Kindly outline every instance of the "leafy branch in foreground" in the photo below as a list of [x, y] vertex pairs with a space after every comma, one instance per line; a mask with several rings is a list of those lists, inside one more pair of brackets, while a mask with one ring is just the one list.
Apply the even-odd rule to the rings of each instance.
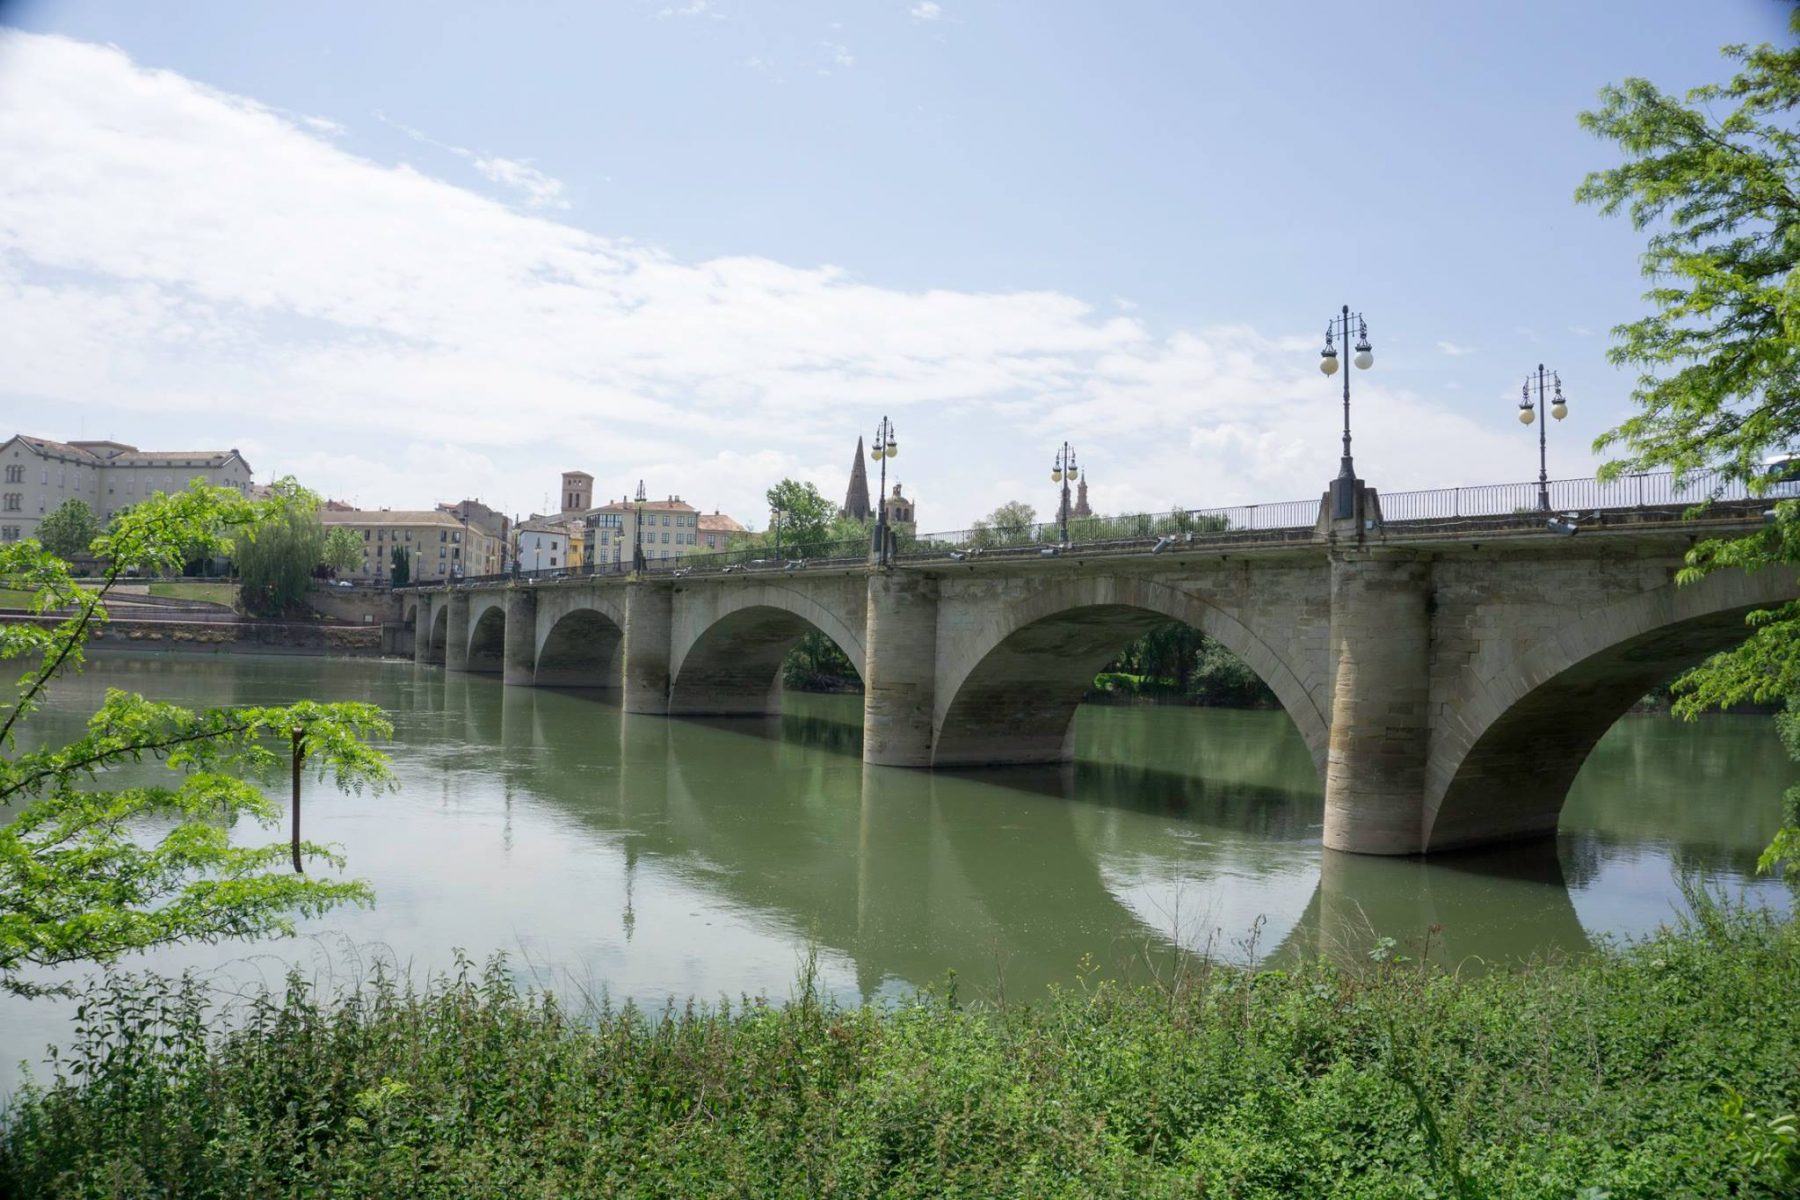
[[[1792, 115], [1800, 101], [1800, 45], [1724, 48], [1739, 70], [1729, 82], [1699, 87], [1678, 98], [1639, 78], [1602, 89], [1600, 109], [1581, 115], [1582, 126], [1624, 151], [1624, 163], [1586, 176], [1575, 197], [1611, 216], [1622, 211], [1650, 237], [1642, 261], [1651, 313], [1615, 329], [1611, 361], [1640, 370], [1634, 395], [1639, 411], [1596, 441], [1596, 448], [1626, 451], [1602, 475], [1667, 467], [1680, 475], [1713, 466], [1762, 495], [1777, 481], [1768, 457], [1800, 444], [1800, 143]], [[1749, 639], [1678, 680], [1676, 712], [1685, 715], [1736, 703], [1800, 697], [1800, 602], [1751, 613]], [[1800, 565], [1800, 501], [1784, 498], [1771, 505], [1772, 523], [1742, 538], [1707, 540], [1693, 547], [1679, 580], [1690, 584], [1721, 568], [1789, 570]], [[1800, 797], [1789, 795], [1787, 821], [1761, 862], [1766, 871], [1784, 862], [1789, 880], [1800, 880]], [[1799, 11], [1790, 20], [1790, 32], [1800, 34]]]
[[[0, 657], [30, 662], [11, 703], [0, 707], [0, 806], [16, 811], [0, 832], [0, 988], [28, 994], [45, 989], [22, 975], [28, 969], [107, 959], [160, 944], [289, 933], [294, 918], [372, 899], [366, 884], [284, 872], [288, 845], [234, 845], [231, 831], [240, 818], [273, 827], [282, 813], [261, 788], [286, 771], [297, 731], [312, 773], [342, 789], [379, 791], [391, 785], [386, 759], [369, 742], [392, 735], [391, 725], [373, 705], [305, 702], [284, 706], [191, 710], [111, 689], [81, 737], [62, 746], [21, 746], [19, 734], [58, 677], [83, 665], [85, 643], [106, 619], [104, 596], [127, 571], [170, 572], [194, 554], [224, 554], [309, 496], [287, 480], [261, 503], [197, 482], [183, 493], [157, 495], [117, 517], [92, 548], [107, 567], [98, 587], [78, 587], [64, 562], [33, 540], [0, 546], [0, 575], [31, 594], [34, 613], [67, 612], [61, 619], [0, 626]], [[324, 845], [301, 843], [301, 855], [341, 867], [341, 859]], [[145, 783], [145, 764], [163, 766], [171, 778]]]

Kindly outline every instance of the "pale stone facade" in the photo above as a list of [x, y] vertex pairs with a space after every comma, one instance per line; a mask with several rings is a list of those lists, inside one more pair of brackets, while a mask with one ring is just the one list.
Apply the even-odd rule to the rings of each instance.
[[0, 541], [16, 541], [35, 536], [40, 521], [70, 498], [83, 500], [103, 523], [117, 512], [160, 492], [180, 492], [196, 477], [247, 495], [252, 487], [252, 468], [236, 450], [142, 451], [133, 446], [113, 441], [80, 441], [65, 443], [18, 433], [0, 445]]
[[674, 495], [664, 500], [639, 502], [627, 498], [600, 506], [582, 514], [588, 533], [593, 534], [587, 560], [598, 567], [610, 563], [630, 564], [633, 559], [635, 533], [640, 508], [643, 516], [643, 552], [647, 562], [683, 557], [701, 550], [700, 515], [694, 506]]
[[439, 510], [322, 510], [319, 515], [326, 529], [348, 527], [364, 541], [365, 559], [358, 567], [340, 573], [340, 577], [356, 581], [386, 581], [392, 574], [392, 553], [397, 546], [408, 558], [411, 582], [431, 582], [476, 575], [497, 574], [500, 554], [498, 539], [452, 513]]

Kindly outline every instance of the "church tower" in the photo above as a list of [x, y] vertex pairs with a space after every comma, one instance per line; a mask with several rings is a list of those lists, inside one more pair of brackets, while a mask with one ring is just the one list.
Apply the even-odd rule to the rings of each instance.
[[865, 467], [863, 439], [859, 436], [845, 502], [839, 515], [863, 522], [869, 519], [872, 511], [867, 476]]
[[1077, 498], [1072, 511], [1072, 516], [1079, 518], [1091, 517], [1093, 514], [1088, 502], [1088, 487], [1087, 472], [1084, 471], [1078, 482]]

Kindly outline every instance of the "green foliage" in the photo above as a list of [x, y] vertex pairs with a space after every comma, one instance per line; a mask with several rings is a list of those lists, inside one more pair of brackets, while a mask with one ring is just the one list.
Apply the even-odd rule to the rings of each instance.
[[1020, 544], [1034, 540], [1032, 528], [1036, 518], [1036, 510], [1030, 505], [1015, 500], [1000, 505], [986, 517], [976, 521], [971, 529], [970, 545], [983, 548]]
[[[273, 782], [290, 768], [290, 735], [299, 730], [312, 772], [344, 788], [383, 787], [388, 779], [385, 761], [366, 741], [392, 732], [379, 710], [367, 705], [302, 702], [290, 706], [188, 710], [112, 689], [80, 739], [63, 746], [21, 746], [20, 733], [58, 676], [81, 666], [86, 640], [105, 619], [104, 596], [128, 569], [157, 573], [175, 567], [192, 548], [218, 554], [283, 513], [286, 498], [256, 505], [230, 490], [197, 485], [174, 495], [158, 494], [116, 517], [94, 550], [109, 566], [99, 588], [77, 587], [64, 562], [33, 541], [0, 546], [0, 573], [32, 591], [35, 611], [68, 611], [57, 623], [0, 625], [0, 657], [28, 662], [12, 702], [0, 707], [0, 804], [11, 818], [0, 829], [0, 988], [28, 993], [41, 989], [25, 971], [83, 961], [106, 961], [128, 951], [175, 941], [257, 936], [291, 930], [291, 918], [370, 897], [364, 884], [281, 873], [290, 849], [284, 844], [256, 847], [233, 843], [232, 828], [242, 818], [271, 827], [281, 815], [257, 782]], [[130, 764], [159, 763], [170, 772], [165, 782], [146, 783]], [[303, 843], [302, 855], [335, 864], [327, 847]]]
[[100, 524], [97, 517], [85, 501], [77, 498], [70, 498], [46, 515], [39, 524], [37, 536], [41, 544], [53, 554], [66, 559], [87, 553], [92, 542], [100, 534]]
[[331, 529], [325, 536], [320, 562], [334, 572], [354, 570], [362, 564], [365, 547], [363, 540], [351, 529], [340, 525]]
[[782, 666], [783, 686], [795, 690], [836, 692], [861, 690], [861, 681], [854, 665], [832, 639], [821, 631], [814, 629], [808, 631], [785, 657]]
[[[318, 498], [289, 478], [272, 485], [281, 503], [264, 519], [246, 528], [238, 539], [233, 557], [239, 573], [241, 599], [247, 611], [261, 615], [277, 616], [300, 607], [316, 571], [325, 560], [327, 536], [318, 516]], [[357, 561], [362, 561], [359, 545]]]
[[[836, 509], [817, 489], [813, 483], [785, 479], [767, 490], [766, 497], [771, 510], [780, 509], [780, 542], [783, 547], [798, 552], [814, 552], [831, 541]], [[759, 539], [764, 546], [774, 546], [774, 532], [772, 528]]]
[[393, 587], [403, 587], [408, 585], [410, 581], [410, 556], [399, 546], [393, 546], [390, 556], [390, 582]]
[[[1765, 457], [1800, 443], [1800, 210], [1800, 138], [1792, 123], [1800, 97], [1800, 46], [1725, 47], [1738, 69], [1729, 82], [1699, 87], [1679, 99], [1638, 78], [1602, 90], [1600, 109], [1581, 115], [1582, 125], [1623, 150], [1623, 164], [1587, 176], [1576, 197], [1610, 215], [1627, 211], [1636, 229], [1650, 231], [1642, 270], [1654, 284], [1645, 295], [1652, 312], [1615, 329], [1611, 361], [1639, 369], [1635, 415], [1597, 440], [1597, 448], [1623, 448], [1625, 455], [1605, 468], [1608, 474], [1668, 467], [1681, 474], [1716, 465], [1757, 492], [1769, 485]], [[1800, 603], [1751, 614], [1752, 634], [1738, 649], [1716, 657], [1680, 681], [1675, 712], [1689, 716], [1711, 707], [1800, 696]], [[1743, 538], [1702, 542], [1689, 553], [1683, 583], [1723, 568], [1754, 570], [1800, 564], [1800, 503], [1786, 499], [1774, 504], [1775, 522]], [[1800, 825], [1787, 824], [1764, 864], [1785, 858], [1792, 877], [1800, 882]], [[1800, 34], [1800, 13], [1795, 13], [1789, 31]]]
[[789, 1001], [570, 1011], [550, 997], [518, 993], [500, 961], [413, 990], [380, 973], [350, 996], [325, 1000], [295, 975], [283, 994], [252, 996], [223, 1020], [202, 984], [113, 975], [82, 995], [74, 1044], [51, 1060], [51, 1078], [21, 1091], [0, 1129], [0, 1192], [46, 1198], [104, 1195], [261, 1196], [968, 1196], [1355, 1198], [1791, 1196], [1800, 1173], [1793, 1118], [1800, 1098], [1800, 932], [1765, 914], [1717, 912], [1623, 953], [1488, 975], [1444, 975], [1392, 954], [1351, 969], [1310, 962], [1251, 973], [1191, 959], [1153, 984], [1085, 983], [1034, 1005], [963, 1005], [957, 983], [889, 1008], [837, 1006], [805, 970]]
[[1096, 690], [1114, 694], [1186, 697], [1203, 704], [1236, 707], [1273, 707], [1277, 702], [1273, 694], [1248, 665], [1215, 641], [1184, 623], [1172, 622], [1150, 631], [1132, 643], [1096, 678]]

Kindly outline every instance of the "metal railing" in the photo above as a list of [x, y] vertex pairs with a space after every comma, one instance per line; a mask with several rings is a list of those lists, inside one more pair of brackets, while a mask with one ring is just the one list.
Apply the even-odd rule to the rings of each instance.
[[[1065, 543], [1060, 522], [1001, 523], [979, 522], [967, 529], [921, 534], [897, 533], [895, 558], [900, 561], [999, 556], [1051, 556], [1069, 552], [1138, 551], [1184, 545], [1293, 539], [1314, 529], [1320, 515], [1319, 498], [1283, 502], [1070, 519]], [[1550, 513], [1578, 516], [1630, 510], [1680, 512], [1710, 502], [1746, 504], [1800, 496], [1800, 481], [1775, 482], [1758, 497], [1747, 482], [1715, 469], [1690, 473], [1679, 481], [1667, 472], [1550, 481], [1547, 486]], [[1531, 522], [1543, 516], [1539, 483], [1532, 481], [1384, 493], [1378, 493], [1383, 524], [1421, 531], [1479, 518], [1517, 517]], [[759, 543], [726, 550], [648, 561], [644, 574], [660, 577], [712, 574], [779, 572], [866, 565], [872, 557], [869, 538], [821, 542], [785, 542], [780, 549]], [[462, 577], [451, 585], [630, 575], [631, 562], [588, 563], [579, 567]], [[413, 586], [442, 587], [443, 580]]]

